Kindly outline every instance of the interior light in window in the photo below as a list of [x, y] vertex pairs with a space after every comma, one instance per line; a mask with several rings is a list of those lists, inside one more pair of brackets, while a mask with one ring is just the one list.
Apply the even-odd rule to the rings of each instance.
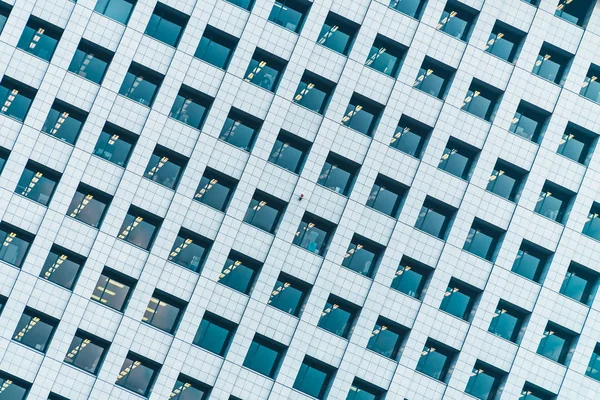
[[457, 13], [456, 11], [452, 11], [449, 15], [450, 16], [446, 17], [439, 22], [436, 27], [437, 30], [441, 29], [444, 25], [450, 21], [450, 19], [451, 19], [457, 15]]
[[472, 96], [470, 95], [466, 97], [461, 107], [461, 108], [465, 106], [465, 105], [469, 103], [476, 97], [480, 95], [480, 91], [475, 91]]
[[313, 83], [309, 83], [306, 88], [302, 89], [295, 97], [294, 100], [296, 101], [300, 101], [303, 97], [303, 96], [307, 95], [308, 92], [315, 87], [315, 84]]
[[128, 225], [121, 233], [118, 237], [121, 239], [124, 239], [143, 221], [143, 217], [139, 216], [137, 217], [136, 217], [132, 224]]
[[21, 192], [21, 195], [26, 196], [28, 195], [35, 186], [39, 180], [43, 175], [43, 173], [38, 171], [35, 175], [33, 175], [31, 180], [27, 187]]
[[484, 50], [488, 50], [495, 42], [495, 41], [500, 39], [504, 37], [504, 33], [501, 32], [496, 35], [496, 38], [491, 38], [487, 43], [484, 49]]
[[428, 69], [425, 74], [421, 74], [416, 80], [413, 85], [414, 86], [416, 86], [422, 82], [425, 77], [430, 75], [435, 71], [432, 69]]
[[325, 41], [339, 29], [339, 26], [337, 25], [333, 25], [329, 30], [329, 31], [325, 33], [321, 39], [319, 39], [318, 43], [321, 44], [325, 43]]

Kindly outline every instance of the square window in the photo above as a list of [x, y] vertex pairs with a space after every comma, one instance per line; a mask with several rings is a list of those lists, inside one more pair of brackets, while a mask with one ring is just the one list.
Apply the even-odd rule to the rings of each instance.
[[550, 113], [525, 101], [521, 100], [511, 124], [509, 131], [518, 135], [535, 143], [539, 143], [541, 141], [541, 137], [547, 126], [550, 115]]
[[351, 98], [341, 122], [342, 124], [367, 136], [372, 137], [375, 130], [376, 130], [380, 117], [383, 112], [384, 106], [373, 101], [361, 95], [354, 93]]
[[451, 367], [455, 360], [458, 354], [458, 351], [435, 340], [428, 338], [419, 359], [416, 370], [422, 373], [440, 381], [445, 382], [449, 379], [449, 374]]
[[305, 71], [295, 93], [293, 101], [298, 104], [321, 115], [325, 113], [331, 97], [335, 88], [336, 84], [309, 71]]
[[196, 272], [200, 272], [203, 266], [209, 251], [212, 245], [212, 241], [202, 236], [181, 227], [175, 242], [169, 255], [168, 260]]
[[248, 11], [250, 11], [254, 4], [254, 0], [224, 0], [226, 1], [237, 6], [242, 8]]
[[484, 362], [477, 360], [472, 371], [465, 390], [465, 393], [482, 400], [495, 399], [497, 398], [501, 391], [500, 387], [504, 382], [508, 374]]
[[360, 165], [334, 153], [330, 152], [325, 162], [317, 181], [316, 183], [347, 197], [351, 190], [357, 175], [360, 168]]
[[205, 30], [195, 54], [196, 57], [218, 68], [226, 70], [233, 54], [237, 46], [239, 39], [213, 27], [208, 25]]
[[600, 75], [600, 66], [591, 63], [583, 83], [580, 90], [580, 95], [581, 95], [595, 102], [600, 102], [600, 82], [597, 80]]
[[544, 42], [540, 50], [533, 68], [532, 73], [559, 85], [563, 85], [567, 74], [574, 56], [571, 54], [561, 49], [546, 42]]
[[482, 291], [457, 279], [452, 278], [449, 283], [440, 306], [440, 310], [444, 311], [458, 318], [469, 321], [474, 313], [476, 304], [481, 294]]
[[45, 353], [52, 339], [58, 323], [56, 319], [41, 313], [33, 309], [26, 307], [17, 325], [12, 337], [13, 340], [43, 353]]
[[375, 39], [368, 56], [365, 65], [378, 71], [395, 78], [397, 77], [403, 60], [408, 48], [390, 39], [378, 34]]
[[596, 272], [577, 263], [571, 262], [560, 289], [560, 293], [577, 301], [590, 306], [594, 298], [597, 290], [599, 274]]
[[120, 312], [124, 311], [134, 289], [136, 282], [133, 278], [106, 267], [104, 267], [92, 294], [91, 299]]
[[268, 304], [274, 307], [297, 317], [299, 317], [303, 309], [312, 286], [296, 278], [290, 276], [281, 272], [271, 293]]
[[44, 60], [50, 61], [61, 37], [64, 30], [34, 16], [30, 16], [30, 17], [17, 44], [17, 48], [27, 52]]
[[503, 300], [500, 300], [497, 306], [489, 326], [488, 331], [514, 343], [518, 343], [523, 332], [526, 319], [529, 314], [528, 312], [518, 307]]
[[2, 241], [2, 245], [0, 248], [0, 260], [19, 268], [21, 267], [32, 243], [34, 239], [34, 235], [4, 222], [0, 222], [0, 241]]
[[600, 343], [597, 343], [592, 354], [587, 368], [586, 369], [585, 375], [593, 379], [600, 381]]
[[38, 90], [13, 79], [5, 75], [0, 82], [0, 102], [4, 102], [0, 109], [0, 113], [15, 119], [20, 122], [23, 122], [27, 115], [31, 105]]
[[105, 215], [112, 200], [112, 196], [109, 195], [82, 183], [80, 183], [68, 208], [66, 215], [76, 219], [93, 227], [98, 228], [100, 227]]
[[577, 162], [582, 164], [587, 165], [595, 147], [598, 137], [598, 135], [591, 131], [571, 123], [569, 123], [564, 132], [558, 147], [557, 153]]
[[461, 109], [471, 114], [490, 122], [493, 120], [496, 111], [500, 103], [503, 93], [502, 91], [482, 81], [475, 79], [474, 78], [462, 104]]
[[557, 396], [554, 394], [542, 388], [532, 384], [528, 382], [526, 382], [521, 392], [521, 397], [520, 395], [519, 400], [555, 400]]
[[70, 345], [66, 355], [63, 361], [68, 364], [72, 365], [85, 371], [92, 374], [97, 375], [99, 369], [109, 348], [110, 343], [95, 336], [78, 329]]
[[408, 189], [407, 187], [391, 179], [379, 174], [377, 177], [369, 195], [366, 205], [370, 207], [394, 218], [397, 218], [400, 212], [401, 206]]
[[59, 100], [55, 100], [43, 125], [42, 131], [50, 135], [66, 142], [72, 145], [76, 143], [78, 137], [84, 123], [85, 123], [88, 113]]
[[137, 141], [138, 136], [117, 126], [107, 122], [104, 126], [99, 137], [94, 150], [94, 155], [98, 156], [121, 167], [126, 167], [134, 147]]
[[104, 48], [82, 38], [72, 60], [69, 66], [68, 70], [84, 78], [97, 84], [102, 84], [106, 72], [112, 60], [114, 53]]
[[6, 163], [10, 155], [10, 151], [2, 147], [0, 147], [0, 174], [1, 174]]
[[438, 168], [464, 180], [469, 180], [472, 171], [480, 150], [466, 143], [450, 137], [438, 164]]
[[132, 205], [127, 214], [119, 231], [118, 238], [146, 250], [150, 250], [162, 223], [162, 219], [150, 213]]
[[339, 15], [329, 12], [318, 37], [317, 43], [322, 45], [334, 51], [347, 56], [349, 53], [354, 41], [356, 35], [360, 27], [358, 24]]
[[512, 267], [512, 272], [538, 283], [542, 283], [546, 273], [546, 269], [552, 254], [551, 252], [539, 246], [525, 240], [523, 240]]
[[275, 379], [284, 357], [287, 347], [273, 340], [259, 334], [255, 334], [254, 338], [251, 344], [243, 363], [243, 366], [268, 377]]
[[231, 251], [217, 280], [222, 284], [242, 293], [249, 295], [253, 287], [257, 277], [262, 267], [261, 263], [237, 252]]
[[358, 378], [354, 378], [353, 382], [347, 397], [346, 396], [346, 400], [383, 400], [386, 391], [372, 384], [362, 380]]
[[10, 5], [4, 2], [0, 1], [0, 33], [2, 32], [8, 18], [12, 10], [12, 5]]
[[170, 400], [208, 400], [212, 387], [180, 373], [169, 397]]
[[45, 261], [39, 276], [44, 279], [54, 283], [67, 289], [72, 290], [79, 275], [81, 270], [85, 264], [86, 258], [64, 248], [54, 244], [51, 249]]
[[225, 213], [237, 185], [237, 181], [230, 177], [210, 168], [207, 167], [201, 179], [197, 191], [193, 199]]
[[136, 3], [136, 0], [98, 0], [95, 7], [94, 11], [123, 24], [127, 24], [132, 13], [134, 7]]
[[157, 93], [162, 83], [164, 77], [160, 74], [134, 62], [130, 66], [128, 71], [119, 90], [119, 94], [131, 99], [146, 106], [151, 107], [155, 99]]
[[427, 196], [419, 213], [415, 226], [416, 228], [440, 239], [445, 240], [452, 221], [456, 213], [456, 209], [442, 202], [431, 197]]
[[145, 358], [130, 351], [127, 356], [122, 366], [116, 381], [115, 384], [131, 391], [137, 394], [148, 398], [161, 368], [161, 365], [155, 362]]
[[220, 133], [219, 139], [228, 143], [245, 151], [251, 151], [262, 125], [263, 121], [244, 112], [232, 107]]
[[302, 170], [303, 166], [312, 144], [304, 139], [301, 138], [286, 131], [281, 130], [276, 140], [269, 157], [268, 161], [277, 165], [293, 173], [299, 174]]
[[493, 262], [505, 232], [499, 228], [477, 218], [475, 218], [464, 244], [463, 249], [477, 256]]
[[485, 51], [509, 62], [514, 62], [517, 58], [520, 52], [526, 33], [499, 20], [496, 21], [484, 49]]
[[3, 371], [0, 371], [0, 386], [5, 388], [2, 392], [3, 396], [7, 399], [14, 400], [25, 400], [27, 397], [31, 388], [31, 384], [18, 378]]
[[498, 159], [489, 178], [486, 190], [487, 190], [513, 202], [516, 202], [524, 183], [527, 173], [528, 172], [520, 168], [503, 160]]
[[367, 277], [373, 278], [376, 269], [385, 249], [383, 246], [373, 241], [359, 235], [354, 234], [350, 244], [344, 256], [342, 263], [343, 266]]
[[390, 358], [394, 360], [398, 360], [401, 347], [408, 332], [408, 329], [390, 320], [380, 316], [377, 321], [374, 327], [367, 345], [367, 348], [386, 357]]
[[178, 326], [187, 304], [184, 301], [159, 290], [155, 290], [145, 310], [142, 321], [159, 329], [171, 334], [174, 334]]
[[301, 392], [320, 400], [324, 400], [327, 396], [336, 371], [337, 370], [333, 367], [306, 355], [304, 359], [294, 383], [293, 388]]
[[405, 115], [402, 115], [389, 145], [409, 155], [419, 159], [421, 158], [425, 145], [431, 134], [432, 128], [416, 120]]
[[301, 31], [303, 24], [312, 4], [311, 2], [302, 0], [276, 0], [269, 16], [268, 20], [287, 29], [297, 33]]
[[534, 212], [562, 224], [565, 222], [569, 209], [575, 195], [576, 194], [549, 181], [546, 181], [539, 196], [534, 209]]
[[418, 75], [413, 85], [413, 87], [430, 95], [444, 100], [455, 72], [454, 69], [429, 57], [425, 57], [424, 61], [420, 68]]
[[420, 19], [427, 0], [390, 0], [389, 5], [392, 8], [408, 16], [416, 19]]
[[576, 333], [571, 331], [552, 322], [548, 322], [541, 340], [537, 349], [537, 353], [554, 361], [564, 365], [567, 365], [575, 349], [576, 342], [578, 337]]
[[433, 269], [432, 268], [409, 257], [403, 255], [391, 285], [392, 288], [417, 299], [422, 298], [423, 292], [428, 281], [432, 274]]
[[468, 41], [469, 37], [478, 15], [478, 11], [457, 1], [451, 0], [447, 2], [436, 28], [437, 29], [461, 40]]
[[554, 15], [560, 18], [575, 24], [583, 28], [587, 23], [594, 7], [594, 3], [579, 1], [559, 0]]
[[203, 93], [184, 85], [182, 85], [169, 114], [169, 116], [185, 124], [197, 129], [202, 129], [205, 120], [212, 105], [214, 99]]
[[321, 314], [318, 324], [319, 327], [334, 334], [342, 337], [348, 339], [358, 316], [360, 309], [359, 307], [334, 295], [330, 295]]
[[257, 48], [254, 53], [244, 76], [244, 81], [250, 82], [261, 87], [270, 92], [276, 92], [279, 82], [287, 64], [287, 61], [265, 51], [261, 49]]
[[204, 315], [194, 339], [192, 343], [211, 352], [224, 357], [227, 352], [237, 328], [237, 324], [234, 323], [207, 311]]
[[50, 202], [61, 177], [61, 174], [42, 165], [30, 160], [26, 165], [20, 178], [14, 193], [19, 194], [45, 206], [47, 206]]
[[594, 202], [588, 214], [588, 216], [584, 225], [582, 233], [585, 235], [590, 237], [596, 240], [600, 240], [600, 203]]
[[159, 2], [156, 6], [151, 16], [145, 31], [145, 34], [173, 47], [177, 46], [189, 19], [189, 16], [171, 7]]
[[158, 183], [159, 184], [171, 189], [176, 189], [180, 179], [187, 164], [188, 158], [173, 151], [163, 146], [157, 145], [152, 154], [145, 170], [144, 177]]
[[325, 255], [332, 237], [335, 230], [335, 225], [310, 213], [305, 213], [294, 237], [293, 242], [296, 245], [321, 256]]
[[244, 222], [270, 233], [275, 234], [276, 231], [287, 206], [287, 203], [262, 191], [256, 190], [249, 204], [244, 218]]

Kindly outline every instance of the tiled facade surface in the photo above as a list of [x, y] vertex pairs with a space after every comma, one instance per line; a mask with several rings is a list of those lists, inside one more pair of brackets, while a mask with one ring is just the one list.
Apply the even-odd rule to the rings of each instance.
[[[13, 8], [0, 37], [0, 73], [39, 90], [23, 123], [0, 115], [0, 146], [11, 151], [0, 178], [0, 220], [36, 235], [21, 269], [0, 261], [0, 294], [8, 299], [0, 317], [0, 370], [32, 384], [28, 399], [47, 399], [50, 391], [70, 399], [133, 399], [139, 397], [114, 383], [129, 350], [162, 365], [149, 398], [168, 399], [180, 372], [212, 387], [210, 399], [310, 399], [292, 386], [306, 354], [337, 368], [328, 399], [345, 399], [355, 376], [386, 390], [386, 399], [468, 399], [465, 388], [477, 359], [508, 373], [498, 398], [518, 399], [526, 381], [552, 392], [560, 399], [599, 399], [600, 383], [584, 375], [596, 343], [600, 341], [600, 295], [588, 306], [558, 293], [567, 269], [572, 260], [600, 273], [600, 243], [581, 233], [593, 201], [600, 201], [600, 152], [595, 153], [585, 166], [556, 153], [568, 122], [600, 133], [600, 105], [578, 95], [590, 63], [600, 64], [600, 11], [597, 5], [584, 29], [554, 16], [557, 0], [544, 0], [536, 7], [519, 0], [468, 0], [464, 2], [480, 12], [467, 43], [435, 30], [446, 0], [428, 0], [420, 20], [408, 17], [378, 0], [315, 0], [299, 35], [267, 21], [274, 0], [256, 0], [250, 13], [223, 0], [165, 0], [167, 4], [191, 16], [176, 49], [143, 34], [157, 1], [138, 0], [126, 27], [94, 11], [96, 0], [12, 0]], [[14, 189], [29, 159], [63, 173], [56, 191], [47, 208], [21, 196]], [[55, 97], [90, 113], [73, 147], [40, 131]], [[115, 196], [99, 230], [65, 215], [80, 181]], [[206, 309], [240, 325], [225, 359], [191, 344]], [[62, 362], [77, 328], [112, 343], [96, 377]], [[16, 48], [30, 13], [65, 30], [50, 63]], [[44, 355], [11, 339], [25, 306], [61, 321]], [[101, 86], [67, 70], [81, 37], [116, 52]], [[38, 277], [53, 243], [88, 258], [72, 291]], [[106, 121], [140, 135], [126, 169], [92, 155], [95, 144]], [[289, 346], [275, 381], [241, 366], [256, 332]], [[138, 280], [124, 314], [90, 299], [105, 265]], [[132, 60], [165, 76], [151, 109], [117, 94]], [[181, 226], [215, 241], [199, 274], [166, 260]], [[182, 83], [215, 98], [201, 132], [169, 117], [169, 112]], [[116, 237], [131, 204], [165, 219], [149, 252]], [[141, 322], [146, 306], [156, 288], [189, 303], [174, 335]], [[193, 57], [207, 24], [241, 38], [226, 72]], [[190, 158], [175, 191], [142, 177], [156, 143]], [[192, 200], [207, 166], [240, 180], [225, 214]], [[276, 280], [282, 271], [313, 285], [300, 319], [267, 305]], [[304, 167], [298, 176], [267, 161], [280, 128], [313, 142]], [[289, 61], [275, 94], [242, 80], [256, 46]], [[292, 103], [297, 86], [306, 68], [337, 84], [324, 117]], [[218, 283], [219, 274], [231, 249], [264, 263], [249, 296]], [[250, 153], [217, 139], [231, 106], [265, 121]], [[330, 150], [361, 165], [351, 192], [347, 198], [315, 183]], [[306, 210], [338, 226], [324, 258], [291, 243]], [[242, 222], [256, 188], [289, 203], [274, 235]], [[340, 124], [350, 98], [356, 92], [386, 106], [371, 139]], [[386, 247], [373, 280], [340, 266], [354, 233]], [[361, 307], [348, 341], [316, 326], [330, 293]], [[397, 363], [365, 348], [379, 315], [410, 329]], [[460, 351], [446, 385], [415, 370], [428, 337]], [[316, 43], [329, 10], [361, 25], [347, 58]], [[364, 205], [379, 172], [409, 187], [397, 220]], [[568, 367], [535, 354], [548, 320], [579, 334]], [[528, 33], [515, 63], [508, 63], [482, 50], [497, 18]], [[530, 312], [523, 338], [518, 345], [487, 332], [500, 298]], [[541, 285], [510, 272], [523, 238], [555, 253]], [[499, 157], [529, 172], [516, 204], [486, 191], [489, 175]], [[440, 240], [413, 227], [427, 195], [458, 209], [446, 240]], [[450, 135], [481, 150], [468, 182], [436, 168]], [[364, 65], [377, 32], [409, 48], [396, 79]], [[457, 278], [483, 291], [469, 323], [439, 310], [450, 278]], [[530, 73], [544, 41], [575, 55], [563, 86], [556, 85]], [[421, 300], [412, 298], [390, 287], [403, 255], [435, 268]], [[521, 99], [553, 114], [539, 146], [508, 131]], [[434, 128], [419, 160], [390, 147], [390, 141], [402, 114]], [[444, 101], [412, 88], [426, 55], [457, 69]], [[462, 248], [475, 217], [506, 231], [493, 263], [468, 253]], [[460, 109], [473, 77], [504, 91], [491, 124]], [[564, 225], [533, 212], [546, 179], [577, 193]]]

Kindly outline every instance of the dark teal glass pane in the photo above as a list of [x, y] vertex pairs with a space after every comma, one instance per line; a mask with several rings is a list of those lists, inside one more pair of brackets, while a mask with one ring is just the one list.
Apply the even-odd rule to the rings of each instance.
[[16, 382], [14, 378], [3, 373], [0, 373], [0, 387], [4, 388], [0, 394], [0, 400], [25, 400], [27, 397], [29, 389]]
[[446, 292], [443, 299], [441, 304], [440, 309], [450, 314], [462, 319], [467, 319], [471, 306], [471, 297], [456, 288], [449, 287]]
[[52, 197], [58, 182], [57, 179], [39, 168], [27, 165], [23, 172], [16, 188], [15, 192], [43, 205], [48, 205]]
[[266, 376], [273, 378], [278, 367], [280, 355], [279, 351], [269, 347], [262, 343], [255, 340], [251, 344], [243, 364], [246, 367]]
[[471, 228], [465, 244], [463, 248], [469, 252], [486, 259], [491, 259], [492, 254], [491, 254], [494, 250], [495, 242], [494, 238], [480, 231]]
[[220, 324], [215, 321], [210, 320], [205, 317], [202, 321], [195, 337], [193, 343], [207, 350], [219, 355], [224, 356], [232, 336], [233, 332], [232, 328]]
[[418, 298], [425, 279], [424, 275], [410, 267], [404, 266], [400, 266], [395, 276], [391, 287], [412, 297]]
[[81, 130], [84, 120], [82, 117], [59, 107], [52, 107], [46, 119], [42, 128], [42, 131], [47, 133], [70, 144], [74, 144]]
[[132, 72], [128, 72], [119, 91], [120, 94], [140, 103], [147, 106], [151, 106], [154, 100], [154, 98], [158, 89], [158, 85], [143, 78], [143, 76]]
[[35, 95], [35, 93], [28, 93], [28, 90], [24, 91], [15, 85], [7, 82], [2, 82], [0, 85], [0, 99], [3, 103], [3, 105], [0, 109], [0, 113], [1, 113], [16, 119], [22, 122], [25, 118]]
[[298, 173], [303, 163], [305, 154], [303, 150], [296, 147], [293, 143], [284, 141], [278, 138], [269, 157], [269, 161], [283, 168], [295, 173]]
[[525, 251], [520, 249], [518, 253], [512, 268], [512, 271], [529, 279], [537, 282], [539, 278], [539, 274], [542, 267], [542, 260], [538, 257]]
[[180, 234], [179, 234], [174, 244], [168, 259], [193, 271], [199, 271], [206, 255], [208, 249], [206, 244], [193, 239], [195, 238]]
[[424, 0], [390, 0], [389, 6], [411, 17], [416, 18], [420, 18], [420, 13]]
[[344, 55], [347, 55], [351, 42], [351, 38], [350, 34], [341, 30], [339, 25], [334, 22], [330, 22], [326, 21], [323, 26], [318, 37], [317, 43], [318, 43], [335, 51]]
[[256, 129], [244, 124], [244, 122], [240, 120], [236, 120], [230, 117], [228, 117], [224, 125], [219, 138], [222, 140], [227, 142], [246, 151], [249, 151], [253, 145], [256, 133]]
[[291, 314], [297, 316], [303, 303], [305, 295], [304, 291], [293, 286], [293, 283], [281, 280], [278, 280], [275, 285], [271, 294], [268, 304], [283, 311]]
[[298, 32], [300, 30], [304, 17], [304, 13], [291, 7], [291, 2], [285, 1], [275, 1], [272, 9], [268, 19], [273, 22], [281, 26], [294, 32]]
[[99, 0], [96, 4], [95, 11], [119, 22], [126, 25], [132, 12], [133, 8], [135, 4], [135, 0]]
[[123, 167], [126, 165], [133, 148], [133, 143], [124, 139], [123, 136], [116, 133], [109, 133], [103, 130], [100, 135], [98, 141], [94, 150], [94, 154], [106, 160]]
[[21, 317], [18, 323], [12, 338], [17, 341], [40, 352], [45, 352], [53, 334], [54, 330], [54, 326], [33, 314], [28, 314], [26, 310]]
[[311, 396], [321, 399], [325, 391], [329, 378], [328, 373], [323, 370], [318, 369], [304, 362], [299, 371], [293, 386], [296, 389]]
[[30, 20], [26, 26], [18, 42], [17, 47], [49, 62], [53, 55], [61, 35], [57, 32], [53, 32], [47, 27], [37, 22]]
[[465, 392], [479, 399], [484, 400], [493, 399], [495, 396], [496, 388], [495, 390], [496, 382], [496, 378], [488, 374], [484, 371], [480, 372], [476, 369], [471, 375], [468, 382], [466, 387]]
[[254, 281], [255, 275], [257, 271], [250, 266], [244, 265], [242, 261], [228, 258], [219, 277], [219, 282], [233, 289], [248, 295]]
[[441, 353], [435, 349], [430, 347], [426, 347], [423, 351], [416, 368], [416, 370], [425, 374], [435, 379], [444, 380], [446, 372], [446, 364], [449, 360], [447, 356]]
[[563, 351], [567, 345], [567, 344], [564, 338], [558, 336], [554, 333], [550, 333], [546, 332], [544, 336], [541, 340], [538, 348], [537, 353], [557, 362], [563, 362], [559, 361], [563, 358]]
[[40, 273], [40, 277], [64, 287], [68, 289], [72, 289], [75, 280], [79, 274], [79, 271], [81, 267], [80, 260], [74, 259], [67, 254], [56, 250], [51, 250], [51, 251], [46, 259], [44, 264]]
[[343, 308], [338, 304], [327, 302], [320, 319], [318, 323], [318, 326], [339, 336], [347, 337], [349, 331], [353, 316], [351, 312]]
[[207, 107], [191, 96], [185, 96], [185, 93], [180, 92], [176, 98], [169, 116], [197, 129], [201, 129], [207, 112]]
[[389, 326], [379, 322], [375, 326], [368, 343], [367, 348], [380, 354], [386, 357], [395, 359], [400, 345], [401, 337], [399, 334], [389, 329]]
[[194, 198], [199, 201], [209, 206], [221, 211], [225, 211], [234, 189], [234, 185], [216, 176], [208, 175], [204, 175], [201, 180], [196, 194]]
[[515, 316], [510, 314], [510, 311], [503, 309], [497, 309], [495, 314], [490, 324], [489, 331], [490, 332], [499, 336], [507, 340], [513, 341], [516, 333], [515, 331], [520, 324], [519, 318]]
[[75, 53], [68, 70], [89, 80], [98, 84], [101, 83], [108, 68], [109, 60], [100, 58], [92, 52], [83, 50], [79, 47]]
[[439, 212], [430, 208], [424, 206], [421, 211], [418, 217], [415, 227], [421, 230], [439, 238], [443, 238], [445, 231], [445, 226], [447, 221], [447, 217]]

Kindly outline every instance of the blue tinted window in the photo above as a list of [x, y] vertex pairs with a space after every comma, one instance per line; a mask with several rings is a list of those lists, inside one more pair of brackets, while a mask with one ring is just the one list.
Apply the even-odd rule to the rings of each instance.
[[245, 259], [237, 254], [233, 252], [228, 258], [218, 278], [220, 283], [245, 294], [249, 294], [260, 269], [260, 264], [252, 260]]
[[16, 119], [22, 122], [26, 117], [32, 102], [37, 92], [36, 90], [5, 76], [0, 83], [0, 102], [3, 102], [0, 109], [0, 113]]
[[108, 345], [105, 341], [97, 339], [93, 336], [82, 331], [77, 331], [67, 351], [67, 353], [63, 361], [66, 363], [74, 366], [92, 374], [96, 374], [101, 364], [108, 349]]
[[182, 86], [171, 109], [169, 116], [197, 129], [202, 129], [203, 124], [210, 108], [212, 104], [213, 99], [202, 93], [194, 90], [185, 86]]
[[450, 35], [462, 40], [467, 40], [476, 18], [476, 11], [454, 1], [448, 1], [441, 16], [436, 28]]
[[403, 333], [398, 325], [384, 318], [379, 317], [374, 327], [367, 345], [367, 348], [391, 359], [397, 359], [403, 337]]
[[129, 69], [119, 90], [119, 94], [127, 97], [146, 106], [152, 106], [157, 92], [162, 82], [163, 77], [159, 74], [136, 64], [132, 64]]
[[323, 256], [326, 252], [332, 235], [334, 230], [333, 226], [309, 214], [305, 214], [293, 239], [293, 244], [304, 248], [309, 251]]
[[160, 365], [145, 359], [130, 352], [127, 356], [117, 377], [115, 384], [125, 388], [145, 397], [149, 396], [157, 376], [160, 369]]
[[201, 179], [195, 195], [194, 199], [223, 212], [227, 209], [228, 204], [237, 184], [235, 180], [217, 172], [209, 169], [207, 169]]
[[10, 400], [24, 400], [27, 398], [31, 384], [28, 383], [17, 378], [2, 371], [0, 371], [0, 386], [5, 389], [0, 393], [3, 399]]
[[136, 207], [131, 206], [127, 214], [119, 231], [118, 238], [144, 249], [149, 250], [151, 247], [162, 222], [161, 219]]
[[183, 13], [173, 8], [167, 6], [159, 2], [150, 18], [150, 19], [145, 31], [145, 34], [174, 47], [178, 44], [189, 17]]
[[269, 157], [268, 161], [277, 165], [294, 173], [299, 173], [304, 165], [304, 163], [310, 147], [310, 143], [296, 137], [289, 133], [282, 131], [278, 136]]
[[415, 88], [435, 97], [442, 99], [445, 97], [451, 78], [454, 73], [450, 68], [426, 57], [420, 69], [417, 77], [413, 85]]
[[543, 274], [548, 257], [546, 253], [530, 244], [523, 242], [518, 252], [512, 267], [512, 271], [526, 278], [539, 283]]
[[99, 137], [98, 141], [94, 150], [94, 154], [104, 159], [122, 167], [126, 166], [137, 140], [135, 135], [107, 123], [104, 127]]
[[428, 268], [407, 257], [403, 257], [395, 274], [391, 287], [412, 297], [420, 298], [424, 287], [431, 272]]
[[300, 31], [311, 4], [307, 2], [296, 0], [276, 0], [274, 4], [268, 19], [273, 22], [281, 26], [294, 32], [298, 32]]
[[205, 314], [194, 339], [193, 343], [205, 349], [221, 356], [225, 356], [236, 329], [236, 325], [229, 321], [208, 312]]
[[56, 321], [32, 309], [26, 308], [19, 321], [13, 334], [12, 339], [36, 350], [45, 353], [54, 333], [57, 323]]
[[347, 339], [353, 326], [354, 321], [357, 316], [357, 311], [355, 307], [335, 297], [330, 296], [321, 314], [318, 324], [318, 326], [332, 333]]
[[419, 19], [421, 15], [422, 10], [426, 0], [390, 0], [389, 5], [390, 7], [395, 9], [400, 12], [414, 18]]
[[71, 144], [75, 144], [84, 123], [88, 114], [60, 101], [55, 101], [42, 127], [42, 131], [47, 133], [52, 136]]
[[134, 5], [135, 7], [136, 1], [134, 0], [98, 0], [95, 7], [95, 11], [119, 22], [125, 24], [127, 24], [132, 12]]
[[440, 309], [452, 315], [465, 320], [469, 320], [478, 294], [474, 289], [459, 281], [453, 278], [452, 278], [444, 294], [444, 296], [440, 306]]
[[320, 114], [324, 114], [325, 110], [327, 107], [334, 88], [335, 84], [306, 71], [303, 76], [295, 93], [293, 101], [298, 104]]
[[269, 299], [268, 304], [283, 311], [298, 317], [299, 315], [309, 291], [308, 285], [284, 274], [281, 274], [276, 282]]
[[426, 198], [416, 221], [415, 226], [418, 229], [428, 233], [441, 239], [445, 238], [450, 222], [454, 214], [454, 210], [436, 201], [429, 198]]
[[329, 366], [311, 358], [305, 357], [294, 383], [293, 388], [321, 400], [325, 399], [330, 384], [333, 377], [334, 369]]
[[489, 327], [488, 331], [505, 339], [516, 343], [523, 325], [525, 317], [524, 312], [506, 302], [501, 300], [496, 308]]
[[232, 55], [237, 45], [238, 39], [217, 29], [210, 26], [207, 26], [194, 56], [222, 69], [227, 69]]
[[60, 179], [60, 174], [34, 162], [29, 161], [25, 167], [17, 185], [15, 192], [45, 206], [47, 206], [50, 202]]
[[219, 137], [222, 140], [246, 151], [251, 151], [259, 131], [262, 124], [262, 121], [234, 109], [232, 109], [229, 114], [224, 124]]
[[72, 289], [82, 267], [86, 259], [61, 247], [54, 245], [51, 249], [45, 261], [39, 276], [43, 279], [50, 281], [67, 289]]
[[210, 240], [183, 229], [181, 229], [169, 255], [168, 260], [180, 265], [193, 271], [199, 272], [203, 265], [211, 244]]
[[320, 44], [344, 55], [348, 55], [358, 29], [358, 25], [351, 21], [329, 12], [316, 42]]
[[82, 77], [98, 84], [101, 84], [109, 65], [112, 60], [113, 54], [109, 51], [88, 41], [82, 40], [78, 47], [70, 64], [68, 70]]
[[451, 364], [456, 353], [457, 352], [439, 343], [429, 339], [425, 344], [417, 365], [416, 370], [433, 378], [441, 381], [445, 381]]
[[44, 21], [31, 16], [20, 38], [17, 47], [49, 62], [53, 55], [62, 34], [62, 29], [54, 26]]
[[243, 363], [244, 366], [268, 377], [275, 378], [284, 355], [285, 347], [282, 345], [257, 334], [251, 344]]

